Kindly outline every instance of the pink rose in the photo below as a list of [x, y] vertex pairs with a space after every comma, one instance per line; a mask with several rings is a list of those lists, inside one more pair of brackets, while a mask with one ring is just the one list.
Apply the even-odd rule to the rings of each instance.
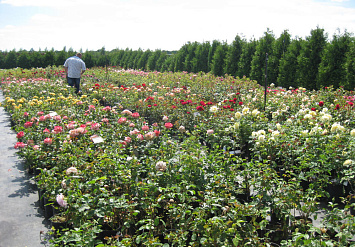
[[26, 117], [30, 116], [29, 115], [29, 113], [28, 112], [24, 112], [23, 116]]
[[65, 208], [67, 207], [67, 203], [64, 199], [64, 195], [62, 193], [56, 196], [56, 200], [57, 202], [60, 207], [65, 207]]
[[138, 139], [143, 140], [144, 140], [144, 138], [142, 134], [138, 134], [137, 137]]
[[140, 116], [138, 112], [134, 112], [133, 114], [132, 112], [132, 117], [135, 118], [139, 118]]
[[147, 133], [146, 133], [144, 137], [145, 137], [146, 140], [151, 140], [155, 137], [155, 133], [153, 132], [149, 132]]
[[210, 129], [208, 130], [207, 131], [207, 135], [212, 135], [214, 132], [214, 130]]
[[19, 139], [23, 137], [24, 136], [24, 132], [22, 131], [20, 131], [17, 135], [18, 140]]
[[54, 126], [54, 130], [53, 128], [52, 133], [57, 134], [61, 133], [63, 130], [62, 126]]
[[145, 125], [143, 126], [142, 127], [143, 132], [144, 131], [148, 131], [149, 130], [149, 126]]
[[132, 139], [129, 137], [125, 137], [125, 142], [130, 143]]
[[172, 128], [173, 126], [173, 124], [169, 122], [167, 122], [167, 124], [166, 122], [164, 126], [168, 129]]
[[102, 126], [98, 123], [93, 123], [91, 126], [91, 130], [100, 130], [98, 129]]
[[52, 140], [51, 138], [45, 138], [44, 140], [44, 144], [49, 145], [51, 145], [53, 141]]
[[33, 123], [34, 122], [26, 122], [24, 125], [25, 129], [26, 128], [32, 127]]
[[121, 117], [118, 121], [119, 124], [122, 124], [126, 122], [128, 120], [124, 117]]
[[120, 113], [123, 115], [127, 115], [132, 116], [132, 112], [127, 109], [124, 110]]
[[14, 147], [15, 149], [22, 148], [26, 147], [26, 144], [22, 142], [17, 142]]
[[157, 138], [160, 134], [160, 131], [158, 130], [154, 130], [154, 133]]

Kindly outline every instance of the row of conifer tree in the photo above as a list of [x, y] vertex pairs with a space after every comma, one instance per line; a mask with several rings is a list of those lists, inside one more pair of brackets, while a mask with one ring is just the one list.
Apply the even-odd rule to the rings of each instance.
[[[286, 29], [278, 38], [268, 29], [261, 38], [247, 40], [242, 36], [238, 34], [230, 44], [223, 41], [215, 40], [211, 42], [187, 42], [177, 51], [149, 50], [115, 49], [107, 52], [104, 47], [96, 51], [78, 51], [83, 53], [83, 58], [88, 68], [96, 66], [118, 66], [128, 69], [136, 69], [148, 71], [170, 71], [174, 72], [183, 71], [196, 73], [200, 72], [211, 73], [221, 77], [226, 74], [238, 77], [247, 77], [263, 85], [265, 78], [265, 70], [267, 62], [267, 81], [281, 87], [305, 87], [309, 89], [319, 89], [326, 86], [343, 87], [349, 90], [354, 90], [355, 84], [355, 37], [346, 31], [342, 32], [339, 30], [330, 38], [324, 29], [318, 28], [311, 30], [309, 37], [302, 38], [296, 37], [291, 39], [291, 35]], [[66, 58], [75, 55], [75, 50], [64, 48], [60, 51], [51, 50], [37, 51], [16, 50], [0, 52], [0, 68], [5, 69], [18, 67], [25, 68], [31, 68], [63, 65]]]

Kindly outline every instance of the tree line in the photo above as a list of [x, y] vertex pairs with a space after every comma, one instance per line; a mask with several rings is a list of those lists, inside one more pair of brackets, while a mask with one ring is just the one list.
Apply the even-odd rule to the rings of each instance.
[[[273, 83], [284, 88], [295, 87], [305, 87], [309, 89], [319, 89], [326, 86], [343, 87], [349, 90], [354, 90], [355, 84], [355, 41], [354, 36], [346, 31], [342, 33], [338, 30], [330, 39], [324, 29], [318, 27], [310, 31], [310, 35], [305, 38], [291, 38], [291, 34], [286, 29], [278, 38], [268, 29], [259, 40], [254, 39], [247, 40], [238, 34], [230, 45], [223, 41], [216, 40], [201, 43], [197, 42], [187, 42], [177, 51], [149, 50], [115, 49], [107, 52], [104, 47], [96, 51], [80, 51], [88, 68], [96, 66], [118, 66], [128, 69], [136, 69], [148, 71], [170, 71], [174, 72], [183, 71], [198, 73], [199, 72], [209, 72], [221, 77], [226, 74], [238, 77], [247, 77], [263, 85], [265, 78], [265, 68], [267, 62], [267, 80], [269, 84]], [[61, 51], [47, 50], [42, 51], [26, 50], [0, 52], [0, 68], [5, 69], [17, 67], [26, 68], [54, 66], [63, 65], [66, 58], [75, 55], [74, 51], [65, 47]]]

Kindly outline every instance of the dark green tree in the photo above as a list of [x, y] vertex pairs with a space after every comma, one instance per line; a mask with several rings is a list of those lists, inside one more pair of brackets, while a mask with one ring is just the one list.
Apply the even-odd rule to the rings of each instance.
[[273, 42], [273, 44], [272, 49], [273, 49], [272, 53], [269, 57], [268, 66], [268, 82], [278, 85], [277, 80], [279, 72], [279, 65], [280, 61], [284, 55], [287, 50], [289, 45], [290, 45], [291, 40], [291, 36], [286, 29], [280, 36], [280, 37]]
[[144, 52], [143, 51], [142, 57], [141, 55], [138, 61], [137, 68], [137, 69], [144, 70], [146, 70], [147, 63], [149, 58], [152, 53], [153, 52], [149, 49]]
[[311, 31], [311, 36], [308, 36], [306, 39], [307, 42], [302, 43], [302, 48], [300, 54], [298, 58], [298, 65], [297, 84], [311, 90], [317, 88], [316, 82], [317, 84], [318, 69], [322, 59], [322, 54], [327, 42], [327, 34], [324, 33], [324, 29], [318, 27]]
[[198, 45], [198, 43], [196, 42], [192, 43], [188, 42], [187, 45], [187, 52], [184, 63], [184, 68], [183, 70], [188, 72], [192, 72], [193, 68], [193, 60], [195, 56], [195, 52]]
[[13, 51], [8, 52], [4, 60], [4, 68], [7, 69], [19, 67], [17, 65], [17, 54], [15, 50], [11, 50]]
[[326, 45], [322, 55], [322, 59], [319, 68], [319, 72], [317, 80], [317, 89], [319, 89], [323, 86], [328, 86], [333, 85], [335, 89], [341, 86], [345, 86], [346, 82], [346, 77], [347, 75], [345, 66], [347, 54], [350, 48], [351, 38], [350, 34], [346, 32], [342, 34], [338, 33], [339, 34], [334, 34], [331, 42]]
[[87, 68], [91, 68], [95, 66], [95, 62], [93, 57], [92, 52], [91, 52], [87, 50], [83, 55], [83, 61], [84, 61]]
[[225, 42], [217, 47], [212, 59], [211, 67], [211, 71], [214, 75], [221, 76], [224, 74], [225, 60], [226, 55], [228, 50], [228, 46]]
[[198, 44], [195, 51], [195, 55], [192, 61], [192, 72], [196, 73], [201, 71], [206, 73], [209, 72], [208, 57], [210, 48], [211, 48], [210, 42], [205, 42], [201, 44]]
[[353, 37], [352, 41], [349, 46], [349, 50], [346, 55], [346, 61], [344, 67], [345, 67], [346, 75], [346, 83], [344, 87], [349, 90], [355, 90], [355, 41]]
[[18, 55], [17, 63], [20, 68], [29, 69], [31, 68], [31, 65], [30, 60], [28, 54], [28, 52], [26, 51], [21, 51], [19, 57]]
[[156, 62], [155, 70], [160, 71], [162, 70], [163, 65], [165, 62], [167, 58], [168, 57], [166, 52], [164, 51], [162, 51], [159, 56]]
[[297, 88], [298, 87], [297, 82], [297, 78], [296, 74], [298, 73], [298, 57], [300, 54], [301, 49], [302, 45], [302, 42], [306, 42], [304, 40], [300, 39], [296, 39], [292, 40], [286, 52], [285, 53], [282, 57], [279, 63], [279, 72], [277, 80], [277, 85], [288, 89], [291, 86], [295, 88]]
[[162, 52], [160, 49], [158, 49], [153, 52], [152, 51], [149, 57], [148, 56], [147, 65], [147, 70], [152, 71], [157, 70], [157, 60], [159, 59]]
[[246, 40], [241, 38], [239, 35], [237, 35], [231, 45], [226, 55], [225, 65], [224, 69], [224, 73], [227, 74], [234, 76], [238, 76], [238, 68], [244, 45], [246, 44]]
[[263, 84], [264, 83], [265, 73], [266, 59], [266, 55], [267, 53], [270, 58], [272, 56], [273, 48], [273, 44], [275, 40], [274, 35], [268, 28], [267, 30], [264, 34], [264, 35], [259, 41], [252, 59], [250, 75], [251, 80], [256, 80], [259, 84]]
[[212, 62], [214, 54], [218, 46], [220, 46], [222, 43], [221, 42], [217, 40], [213, 40], [213, 41], [210, 47], [208, 55], [208, 72], [211, 71], [212, 66]]
[[175, 61], [174, 68], [174, 72], [184, 71], [184, 65], [186, 57], [188, 53], [188, 49], [189, 43], [185, 44], [184, 44], [174, 56], [175, 56], [174, 63]]
[[249, 78], [250, 77], [251, 65], [252, 59], [255, 53], [258, 42], [254, 39], [252, 40], [251, 40], [244, 45], [241, 55], [238, 65], [238, 69], [237, 76], [241, 78], [245, 76]]

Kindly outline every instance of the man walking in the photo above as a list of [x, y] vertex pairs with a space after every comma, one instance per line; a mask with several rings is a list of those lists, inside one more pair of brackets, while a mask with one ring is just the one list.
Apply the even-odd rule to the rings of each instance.
[[64, 64], [65, 69], [69, 86], [75, 87], [75, 92], [77, 95], [80, 91], [81, 93], [80, 86], [80, 81], [81, 75], [85, 72], [86, 68], [86, 66], [84, 62], [81, 58], [82, 58], [82, 54], [81, 53], [77, 53], [76, 55], [67, 59]]

